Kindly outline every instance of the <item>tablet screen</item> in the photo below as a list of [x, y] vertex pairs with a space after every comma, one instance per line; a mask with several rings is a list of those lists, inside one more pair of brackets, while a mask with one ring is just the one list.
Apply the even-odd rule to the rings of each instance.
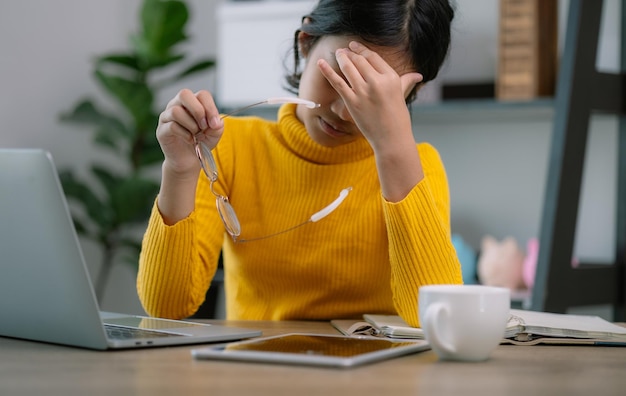
[[383, 339], [370, 339], [346, 337], [331, 337], [315, 335], [301, 334], [293, 334], [282, 337], [270, 338], [248, 343], [239, 343], [227, 346], [225, 349], [229, 351], [237, 350], [242, 351], [259, 351], [285, 353], [300, 354], [333, 356], [340, 357], [353, 357], [357, 355], [406, 346], [413, 345], [411, 342], [395, 342]]
[[308, 334], [288, 334], [284, 335], [231, 343], [194, 350], [193, 355], [197, 358], [219, 359], [253, 361], [261, 362], [292, 363], [346, 367], [421, 351], [429, 349], [428, 344], [422, 340], [402, 340], [366, 337]]

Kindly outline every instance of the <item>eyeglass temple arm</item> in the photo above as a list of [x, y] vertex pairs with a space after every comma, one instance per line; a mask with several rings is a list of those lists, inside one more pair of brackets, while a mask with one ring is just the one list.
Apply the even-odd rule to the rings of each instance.
[[348, 193], [352, 190], [352, 187], [347, 187], [341, 191], [338, 197], [330, 204], [326, 207], [312, 215], [309, 221], [316, 222], [322, 219], [334, 211], [343, 201], [347, 197]]
[[287, 103], [302, 104], [311, 109], [315, 108], [320, 107], [320, 104], [305, 99], [294, 97], [271, 97], [267, 99], [259, 102], [258, 102], [233, 110], [228, 113], [221, 116], [221, 119], [234, 115], [250, 108], [264, 104], [282, 104]]
[[242, 107], [241, 107], [231, 111], [228, 113], [221, 116], [220, 119], [224, 119], [225, 118], [239, 113], [253, 107], [267, 103], [268, 103], [267, 100], [258, 102]]

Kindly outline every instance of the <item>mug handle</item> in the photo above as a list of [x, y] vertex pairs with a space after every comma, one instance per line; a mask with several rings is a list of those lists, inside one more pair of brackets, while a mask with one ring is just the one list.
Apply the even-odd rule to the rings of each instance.
[[448, 342], [440, 338], [438, 329], [441, 328], [442, 315], [449, 314], [448, 306], [439, 302], [430, 305], [426, 311], [425, 318], [423, 325], [429, 337], [429, 342], [439, 349], [444, 351], [449, 354], [453, 354], [456, 353], [456, 348]]

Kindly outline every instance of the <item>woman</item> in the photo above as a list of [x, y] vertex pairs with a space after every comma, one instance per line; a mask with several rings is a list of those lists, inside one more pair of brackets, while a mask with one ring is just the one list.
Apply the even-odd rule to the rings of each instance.
[[[300, 98], [311, 102], [283, 104], [275, 122], [253, 117], [221, 117], [209, 92], [181, 90], [161, 114], [156, 134], [165, 156], [162, 171], [162, 183], [143, 242], [137, 288], [146, 312], [154, 316], [180, 318], [192, 315], [200, 306], [216, 270], [220, 251], [224, 259], [227, 319], [308, 319], [359, 318], [365, 313], [398, 314], [410, 324], [419, 327], [417, 305], [418, 287], [428, 283], [462, 283], [460, 264], [451, 241], [448, 187], [444, 167], [435, 148], [426, 143], [415, 144], [408, 106], [421, 85], [435, 77], [448, 51], [453, 11], [447, 0], [425, 0], [337, 1], [321, 0], [295, 33], [295, 67], [288, 80]], [[318, 221], [306, 221], [336, 198], [334, 210]], [[242, 227], [224, 227], [235, 221], [229, 205], [233, 208]], [[299, 71], [300, 58], [305, 60], [303, 71]]]

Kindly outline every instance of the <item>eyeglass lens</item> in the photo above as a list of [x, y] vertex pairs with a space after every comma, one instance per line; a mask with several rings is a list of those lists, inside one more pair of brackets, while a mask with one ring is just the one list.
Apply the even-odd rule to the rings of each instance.
[[241, 228], [240, 223], [234, 209], [227, 199], [227, 198], [221, 196], [217, 196], [216, 200], [216, 204], [218, 212], [227, 231], [231, 236], [235, 237], [239, 236], [241, 232]]
[[232, 205], [229, 203], [228, 198], [221, 195], [214, 191], [213, 184], [217, 179], [218, 175], [216, 163], [209, 147], [203, 142], [196, 139], [195, 150], [203, 171], [209, 180], [211, 192], [216, 196], [216, 205], [218, 212], [227, 232], [232, 236], [236, 237], [240, 235], [241, 231], [240, 223]]
[[216, 181], [218, 173], [216, 164], [210, 149], [208, 147], [204, 142], [200, 141], [199, 142], [196, 137], [196, 145], [195, 147], [197, 156], [200, 162], [203, 171], [208, 178], [212, 182]]

